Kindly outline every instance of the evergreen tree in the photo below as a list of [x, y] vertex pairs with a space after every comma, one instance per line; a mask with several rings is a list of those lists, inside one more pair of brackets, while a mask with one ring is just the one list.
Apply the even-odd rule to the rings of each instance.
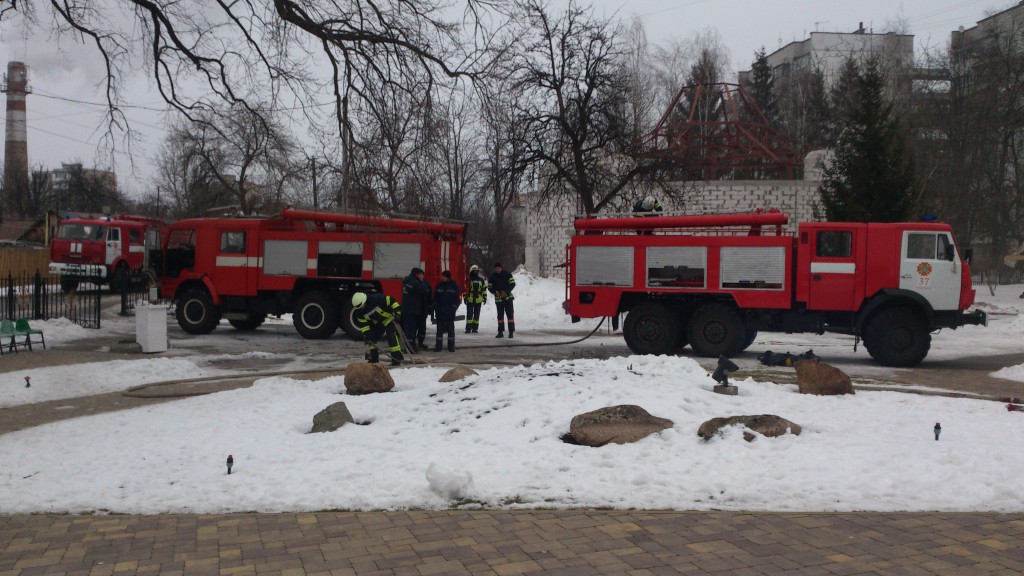
[[867, 61], [855, 81], [855, 97], [841, 120], [840, 131], [833, 149], [834, 156], [824, 170], [819, 191], [826, 218], [830, 221], [883, 222], [905, 221], [911, 216], [914, 205], [914, 169], [898, 120], [892, 115], [892, 104], [886, 100], [884, 92], [885, 79], [876, 60], [872, 59]]
[[751, 66], [750, 95], [754, 102], [768, 121], [774, 125], [778, 118], [778, 112], [774, 88], [774, 80], [772, 71], [768, 64], [766, 51], [763, 45], [755, 54], [755, 58]]

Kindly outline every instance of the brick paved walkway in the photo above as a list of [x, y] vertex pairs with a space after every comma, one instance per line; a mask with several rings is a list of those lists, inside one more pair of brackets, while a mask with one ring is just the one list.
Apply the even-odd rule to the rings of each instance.
[[840, 575], [869, 574], [1018, 575], [1024, 572], [1024, 514], [783, 514], [592, 511], [416, 511], [412, 512], [334, 512], [299, 514], [244, 514], [189, 516], [63, 516], [25, 515], [0, 517], [0, 575], [62, 574], [224, 574], [395, 575], [466, 574], [510, 575], [663, 574], [805, 574]]

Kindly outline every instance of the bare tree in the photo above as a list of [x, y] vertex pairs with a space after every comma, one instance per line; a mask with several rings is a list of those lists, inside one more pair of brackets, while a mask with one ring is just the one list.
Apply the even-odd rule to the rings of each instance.
[[972, 238], [982, 240], [990, 247], [986, 259], [993, 271], [1002, 265], [1002, 258], [1024, 239], [1024, 87], [1024, 19], [1011, 14], [1003, 18], [986, 20], [984, 34], [972, 40], [962, 38], [952, 45], [944, 63], [950, 78], [944, 103], [937, 105], [944, 113], [932, 119], [941, 130], [940, 144], [929, 147], [938, 151], [938, 161], [931, 163], [928, 197], [934, 199], [932, 205], [941, 216], [950, 220]]
[[626, 50], [620, 41], [621, 29], [610, 21], [597, 19], [589, 9], [582, 8], [573, 0], [560, 16], [555, 16], [542, 0], [524, 0], [520, 5], [533, 34], [530, 45], [524, 52], [517, 78], [531, 93], [521, 114], [529, 132], [527, 157], [538, 167], [539, 195], [544, 200], [567, 196], [575, 199], [583, 212], [596, 213], [620, 197], [657, 168], [655, 162], [639, 161], [631, 155], [637, 143], [633, 136], [637, 133], [622, 105], [629, 91], [624, 64]]
[[291, 138], [271, 112], [259, 107], [240, 106], [231, 110], [205, 114], [190, 126], [184, 135], [190, 147], [206, 166], [209, 173], [221, 188], [232, 196], [240, 211], [247, 214], [270, 208], [281, 181], [288, 178], [291, 173], [290, 167], [297, 150]]
[[426, 140], [426, 126], [433, 114], [433, 87], [429, 77], [423, 74], [413, 83], [403, 86], [390, 85], [366, 88], [363, 98], [354, 112], [352, 171], [355, 204], [358, 208], [394, 212], [417, 212], [422, 210], [417, 170], [418, 162], [425, 152]]
[[[192, 119], [202, 118], [202, 113], [218, 107], [247, 108], [256, 121], [267, 121], [265, 113], [281, 104], [301, 107], [313, 127], [322, 127], [322, 108], [327, 104], [336, 120], [338, 136], [348, 124], [348, 98], [359, 98], [367, 87], [381, 88], [403, 86], [409, 73], [446, 76], [473, 75], [487, 63], [477, 61], [490, 36], [487, 24], [500, 27], [500, 3], [489, 0], [460, 0], [462, 19], [447, 0], [315, 0], [304, 2], [289, 0], [250, 0], [204, 3], [151, 0], [0, 0], [0, 24], [22, 25], [55, 36], [58, 41], [91, 46], [103, 63], [105, 96], [108, 108], [107, 143], [111, 145], [132, 136], [125, 113], [124, 80], [138, 68], [146, 69], [168, 106]], [[323, 94], [332, 94], [333, 102], [323, 102]], [[268, 108], [258, 105], [268, 101], [276, 104]]]

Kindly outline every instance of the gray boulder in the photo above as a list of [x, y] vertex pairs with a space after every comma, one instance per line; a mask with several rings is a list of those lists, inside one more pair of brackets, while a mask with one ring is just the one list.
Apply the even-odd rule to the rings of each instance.
[[473, 375], [477, 375], [477, 372], [467, 367], [461, 365], [457, 365], [448, 371], [440, 378], [439, 382], [444, 383], [457, 381]]
[[327, 407], [318, 413], [313, 418], [313, 425], [311, 432], [315, 433], [320, 432], [331, 432], [343, 426], [348, 423], [355, 423], [344, 402], [337, 402]]
[[582, 445], [597, 447], [610, 443], [621, 444], [635, 442], [651, 434], [673, 427], [673, 421], [653, 416], [641, 407], [633, 405], [621, 405], [600, 409], [575, 416], [571, 421], [570, 434], [575, 442]]
[[381, 392], [387, 392], [393, 389], [395, 384], [387, 368], [379, 363], [354, 363], [347, 365], [344, 376], [344, 383], [348, 394], [357, 395]]
[[816, 360], [801, 360], [796, 363], [797, 382], [800, 394], [831, 395], [855, 394], [850, 377], [841, 370], [830, 365]]
[[[775, 437], [780, 436], [788, 432], [798, 436], [803, 429], [798, 425], [778, 416], [766, 414], [767, 415], [757, 415], [722, 417], [714, 418], [703, 423], [698, 430], [698, 436], [707, 440], [720, 433], [721, 429], [732, 425], [741, 424], [746, 428], [767, 437]], [[749, 443], [756, 437], [745, 430], [744, 437]]]

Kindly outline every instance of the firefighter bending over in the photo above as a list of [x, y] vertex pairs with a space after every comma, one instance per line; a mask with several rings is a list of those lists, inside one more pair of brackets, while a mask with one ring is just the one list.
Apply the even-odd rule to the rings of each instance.
[[355, 309], [363, 311], [356, 318], [368, 349], [369, 363], [379, 363], [379, 353], [377, 342], [381, 335], [386, 335], [386, 339], [393, 366], [399, 365], [404, 358], [401, 349], [399, 337], [396, 331], [396, 322], [400, 319], [401, 311], [399, 302], [381, 293], [376, 293], [369, 295], [359, 292], [352, 295], [352, 304]]

